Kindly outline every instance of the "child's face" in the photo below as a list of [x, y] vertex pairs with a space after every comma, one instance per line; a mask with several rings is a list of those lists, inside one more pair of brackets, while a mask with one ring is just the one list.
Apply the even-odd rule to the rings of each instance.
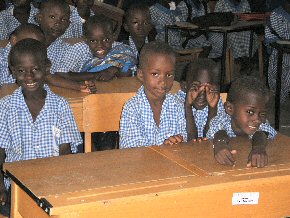
[[50, 4], [46, 9], [38, 15], [38, 19], [41, 27], [46, 36], [55, 39], [64, 34], [68, 27], [69, 27], [70, 21], [70, 11], [56, 5], [55, 6]]
[[19, 7], [29, 5], [31, 1], [32, 0], [12, 0], [12, 2], [15, 7]]
[[227, 112], [232, 118], [232, 127], [234, 131], [237, 135], [251, 135], [255, 133], [259, 128], [260, 124], [266, 122], [267, 109], [267, 98], [264, 96], [260, 96], [254, 93], [248, 93], [240, 100], [235, 103], [231, 103], [227, 102], [225, 106]]
[[43, 87], [47, 73], [49, 72], [49, 68], [45, 66], [44, 65], [39, 59], [39, 58], [34, 55], [30, 53], [22, 53], [17, 59], [15, 65], [11, 67], [12, 73], [17, 82], [23, 89], [23, 91], [28, 92], [35, 92], [40, 91], [44, 88]]
[[133, 39], [145, 39], [145, 37], [147, 37], [152, 28], [151, 24], [151, 20], [150, 13], [145, 11], [135, 10], [136, 11], [132, 11], [127, 20], [127, 21], [124, 26], [125, 30], [130, 33], [131, 37], [133, 37]]
[[175, 58], [169, 55], [161, 54], [153, 54], [155, 55], [150, 55], [147, 61], [146, 66], [142, 69], [138, 69], [138, 77], [143, 83], [147, 97], [148, 99], [157, 100], [164, 100], [166, 95], [171, 89], [173, 84], [174, 78]]
[[197, 72], [196, 71], [196, 75], [192, 82], [192, 83], [187, 84], [187, 91], [189, 91], [193, 89], [196, 90], [200, 90], [200, 91], [197, 97], [193, 102], [193, 107], [198, 110], [201, 110], [205, 108], [208, 104], [206, 96], [205, 87], [206, 85], [211, 84], [212, 84], [211, 78], [209, 72], [206, 70], [201, 70]]
[[95, 26], [89, 30], [87, 35], [86, 38], [86, 42], [94, 56], [102, 59], [106, 56], [111, 49], [112, 47], [113, 40], [113, 36], [111, 32], [107, 29], [101, 26]]

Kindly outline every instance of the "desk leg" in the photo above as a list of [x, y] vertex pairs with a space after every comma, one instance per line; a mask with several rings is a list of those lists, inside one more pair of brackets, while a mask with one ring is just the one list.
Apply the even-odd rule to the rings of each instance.
[[165, 43], [168, 43], [168, 28], [169, 27], [165, 26]]
[[91, 152], [92, 150], [92, 133], [88, 132], [85, 132], [85, 153]]
[[251, 62], [253, 47], [253, 38], [254, 32], [252, 29], [250, 32], [250, 41], [249, 52], [248, 56], [249, 54], [248, 64], [252, 63]]
[[17, 185], [12, 181], [11, 182], [11, 218], [22, 218], [22, 217], [18, 211], [18, 200], [19, 186]]
[[223, 34], [223, 49], [222, 53], [221, 68], [220, 86], [221, 92], [222, 92], [226, 91], [224, 90], [225, 78], [226, 64], [226, 60], [228, 59], [226, 59], [227, 43], [227, 34], [225, 31]]
[[275, 128], [278, 132], [279, 129], [280, 113], [280, 104], [281, 88], [281, 84], [282, 68], [283, 56], [283, 52], [282, 50], [278, 50], [277, 70], [276, 81], [276, 85], [275, 102], [275, 125], [274, 123]]

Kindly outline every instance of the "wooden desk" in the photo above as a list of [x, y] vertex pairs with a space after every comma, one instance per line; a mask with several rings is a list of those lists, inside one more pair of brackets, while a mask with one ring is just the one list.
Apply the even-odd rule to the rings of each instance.
[[[290, 138], [279, 134], [277, 138], [268, 145], [269, 165], [264, 168], [246, 168], [246, 162], [250, 147], [249, 139], [241, 139], [241, 143], [232, 143], [238, 152], [236, 167], [230, 167], [219, 165], [214, 160], [211, 144], [207, 142], [194, 145], [187, 143], [179, 145], [117, 150], [79, 154], [4, 164], [4, 170], [12, 179], [12, 217], [17, 218], [23, 217], [34, 218], [53, 217], [68, 218], [123, 217], [285, 217], [290, 215], [290, 191], [289, 187], [290, 177]], [[258, 205], [232, 205], [233, 194], [241, 192], [259, 192]]]
[[[119, 131], [119, 121], [124, 103], [136, 94], [142, 83], [135, 77], [125, 77], [116, 79], [109, 82], [96, 82], [97, 93], [91, 95], [77, 91], [51, 86], [51, 89], [57, 94], [66, 98], [70, 104], [77, 124], [80, 132], [85, 132], [85, 152], [90, 152], [92, 144], [91, 133], [96, 132], [115, 131]], [[18, 87], [15, 83], [12, 85], [5, 85], [0, 88], [0, 98], [10, 94]], [[176, 93], [180, 88], [179, 83], [175, 81], [172, 88], [171, 92]]]

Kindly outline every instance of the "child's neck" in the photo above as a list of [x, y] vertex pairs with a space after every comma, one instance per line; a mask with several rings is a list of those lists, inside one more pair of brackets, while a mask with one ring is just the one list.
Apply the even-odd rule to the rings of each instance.
[[149, 99], [147, 94], [147, 98], [151, 107], [153, 113], [153, 117], [155, 122], [158, 127], [159, 127], [160, 122], [161, 114], [163, 103], [165, 99], [165, 95], [163, 99], [155, 98], [150, 98], [149, 96]]
[[55, 40], [56, 42], [57, 37], [51, 36], [46, 34], [45, 36], [46, 40], [46, 46], [49, 47]]
[[142, 38], [134, 38], [131, 36], [132, 39], [138, 51], [140, 52], [140, 51], [144, 45], [145, 43], [146, 37]]

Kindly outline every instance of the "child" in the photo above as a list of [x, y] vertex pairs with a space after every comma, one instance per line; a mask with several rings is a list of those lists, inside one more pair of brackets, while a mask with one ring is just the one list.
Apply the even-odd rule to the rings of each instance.
[[114, 41], [113, 24], [111, 20], [103, 16], [94, 15], [90, 17], [84, 26], [85, 41], [73, 45], [64, 57], [64, 61], [58, 70], [58, 74], [71, 80], [79, 81], [97, 79], [97, 80], [106, 81], [110, 80], [116, 76], [130, 76], [135, 68], [136, 60], [135, 56], [129, 46]]
[[152, 30], [151, 20], [149, 8], [147, 5], [141, 4], [132, 4], [127, 10], [124, 17], [124, 28], [129, 34], [129, 36], [128, 41], [123, 41], [124, 43], [129, 45], [133, 51], [137, 59], [139, 58], [139, 54], [141, 49], [144, 45], [145, 44], [149, 42], [148, 36], [150, 31]]
[[68, 28], [65, 33], [60, 37], [64, 38], [78, 38], [83, 36], [83, 25], [90, 16], [94, 15], [94, 13], [91, 9], [95, 1], [91, 0], [72, 0], [75, 6], [70, 6], [71, 13], [70, 14], [70, 22], [71, 22]]
[[[248, 65], [249, 50], [250, 44], [250, 31], [244, 31], [242, 32], [235, 32], [228, 34], [228, 45], [232, 50], [234, 57], [241, 66], [240, 74], [247, 73]], [[251, 12], [249, 4], [247, 0], [219, 0], [215, 7], [215, 12], [227, 12], [240, 13]], [[209, 33], [209, 39], [212, 46], [212, 50], [209, 56], [211, 58], [217, 58], [222, 55], [223, 37], [221, 33]], [[253, 54], [255, 53], [258, 47], [257, 39], [254, 33], [253, 42]]]
[[[182, 1], [160, 0], [159, 1], [150, 7], [150, 12], [152, 20], [152, 24], [155, 26], [157, 33], [156, 40], [159, 40], [164, 41], [165, 39], [165, 26], [168, 25], [172, 25], [179, 21], [186, 21], [188, 14], [188, 12], [186, 4]], [[168, 41], [169, 45], [176, 49], [182, 49], [182, 44], [184, 40], [185, 39], [181, 36], [180, 31], [174, 30], [168, 32]]]
[[223, 105], [222, 100], [219, 95], [219, 80], [220, 74], [219, 69], [217, 65], [213, 60], [204, 58], [199, 58], [194, 62], [190, 63], [188, 68], [186, 70], [186, 86], [185, 90], [179, 91], [176, 95], [182, 102], [184, 104], [185, 108], [187, 127], [187, 131], [188, 141], [192, 140], [199, 141], [206, 140], [205, 136], [208, 130], [211, 119], [216, 116], [223, 116], [225, 113]]
[[[290, 40], [290, 1], [287, 0], [283, 5], [277, 8], [273, 11], [269, 21], [265, 29], [265, 43], [269, 46], [269, 44], [274, 42], [278, 40]], [[290, 54], [284, 54], [283, 57], [282, 73], [281, 84], [281, 102], [285, 102], [289, 98], [290, 82], [290, 76], [289, 72], [290, 66]], [[269, 57], [268, 79], [269, 85], [272, 91], [276, 91], [276, 85], [277, 65], [278, 53], [277, 49], [273, 49], [269, 47], [269, 51], [271, 51], [270, 58]]]
[[[0, 162], [2, 167], [4, 161], [9, 162], [63, 155], [77, 152], [77, 146], [82, 143], [82, 140], [69, 105], [65, 99], [54, 94], [45, 83], [45, 77], [49, 72], [50, 66], [50, 62], [47, 56], [46, 48], [44, 44], [34, 39], [23, 39], [13, 46], [9, 55], [9, 65], [13, 75], [21, 87], [15, 91], [12, 95], [4, 97], [0, 102], [0, 109], [1, 113], [0, 128], [1, 132], [0, 139]], [[10, 184], [9, 180], [5, 179], [5, 189], [4, 187], [3, 172], [0, 175], [0, 197], [2, 205], [5, 203], [5, 190], [8, 190]]]
[[52, 64], [51, 69], [51, 73], [47, 77], [48, 84], [49, 83], [56, 86], [78, 90], [85, 92], [95, 92], [95, 86], [93, 82], [87, 82], [86, 81], [87, 85], [80, 84], [76, 82], [65, 79], [59, 76], [54, 74], [57, 70], [59, 66], [63, 64], [65, 54], [69, 48], [69, 44], [65, 43], [63, 39], [60, 38], [64, 33], [67, 29], [70, 23], [69, 19], [70, 15], [70, 11], [69, 6], [65, 1], [59, 0], [50, 0], [42, 3], [41, 5], [39, 13], [37, 17], [39, 24], [44, 33], [46, 40], [47, 49], [48, 57]]
[[248, 76], [244, 76], [233, 82], [230, 88], [225, 105], [226, 114], [220, 117], [216, 117], [211, 121], [209, 130], [206, 136], [210, 139], [213, 139], [215, 159], [221, 164], [228, 165], [234, 165], [235, 161], [232, 154], [236, 152], [231, 150], [230, 141], [230, 137], [243, 136], [247, 136], [252, 138], [252, 149], [249, 155], [247, 166], [264, 167], [267, 163], [266, 147], [268, 139], [273, 139], [277, 133], [269, 124], [266, 118], [267, 108], [267, 104], [269, 100], [269, 93], [265, 85], [257, 78]]
[[12, 32], [21, 24], [27, 23], [31, 23], [36, 24], [36, 22], [35, 18], [37, 13], [38, 13], [38, 9], [34, 7], [31, 3], [31, 0], [21, 0], [23, 1], [16, 0], [12, 0], [13, 5], [8, 8], [0, 13], [0, 40], [7, 40]]
[[178, 101], [176, 97], [168, 93], [173, 85], [175, 65], [175, 53], [167, 44], [156, 41], [147, 44], [142, 48], [140, 56], [140, 66], [138, 70], [138, 77], [142, 82], [143, 84], [135, 96], [126, 103], [123, 109], [120, 124], [120, 148], [129, 148], [134, 147], [155, 145], [179, 143], [186, 140], [187, 136], [186, 131], [186, 124], [183, 107], [182, 103]]
[[26, 38], [31, 38], [40, 41], [44, 43], [45, 41], [44, 33], [42, 31], [39, 26], [32, 24], [28, 23], [26, 24], [22, 24], [16, 28], [10, 37], [9, 42], [4, 48], [0, 50], [0, 85], [12, 83], [15, 83], [15, 80], [9, 70], [8, 63], [8, 56], [10, 51], [12, 47], [13, 46], [19, 41]]

